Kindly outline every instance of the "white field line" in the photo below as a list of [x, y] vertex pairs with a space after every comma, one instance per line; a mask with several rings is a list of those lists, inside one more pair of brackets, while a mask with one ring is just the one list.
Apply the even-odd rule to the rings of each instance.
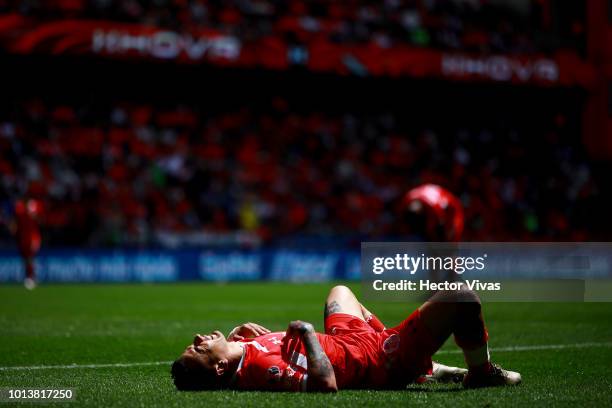
[[[562, 344], [537, 345], [519, 346], [495, 347], [488, 349], [492, 352], [517, 352], [524, 351], [547, 350], [572, 349], [581, 348], [604, 347], [612, 347], [612, 342], [584, 342], [586, 343]], [[459, 349], [454, 349], [450, 350], [440, 350], [435, 354], [460, 354], [463, 352]]]
[[94, 364], [82, 364], [60, 365], [50, 365], [28, 366], [14, 366], [0, 367], [0, 371], [25, 370], [57, 369], [62, 369], [101, 368], [111, 368], [130, 367], [147, 366], [168, 365], [172, 364], [172, 361], [160, 361], [158, 362], [145, 362], [123, 363]]
[[[173, 361], [160, 361], [156, 362], [145, 362], [123, 363], [93, 364], [50, 365], [28, 366], [14, 366], [0, 367], [0, 371], [28, 370], [57, 369], [108, 368], [133, 367], [146, 366], [170, 365]], [[490, 352], [514, 352], [540, 350], [548, 350], [571, 349], [581, 348], [604, 347], [612, 347], [612, 342], [584, 342], [586, 343], [562, 344], [536, 345], [524, 346], [514, 346], [491, 348]], [[460, 354], [462, 351], [458, 348], [453, 350], [440, 350], [435, 354]]]

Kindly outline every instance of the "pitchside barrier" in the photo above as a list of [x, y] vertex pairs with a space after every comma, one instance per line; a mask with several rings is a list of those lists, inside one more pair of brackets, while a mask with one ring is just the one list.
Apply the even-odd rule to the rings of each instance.
[[[208, 281], [214, 282], [251, 281], [325, 282], [335, 280], [362, 280], [362, 296], [368, 299], [382, 301], [418, 301], [440, 290], [450, 291], [449, 301], [458, 300], [453, 291], [460, 293], [462, 289], [474, 289], [484, 301], [612, 301], [612, 243], [474, 243], [378, 242], [363, 242], [360, 251], [336, 249], [247, 249], [115, 250], [85, 250], [63, 249], [41, 251], [35, 259], [37, 276], [41, 282], [145, 282]], [[0, 253], [0, 282], [21, 282], [25, 274], [22, 260], [17, 252], [5, 251]]]
[[[200, 280], [221, 282], [226, 281], [242, 281], [275, 280], [299, 282], [320, 282], [334, 280], [358, 280], [360, 276], [360, 251], [316, 251], [274, 250], [199, 250], [195, 249], [173, 250], [105, 250], [59, 249], [57, 250], [42, 250], [35, 259], [38, 279], [43, 282], [163, 282]], [[24, 277], [24, 268], [18, 252], [5, 251], [0, 253], [0, 282], [21, 282]]]

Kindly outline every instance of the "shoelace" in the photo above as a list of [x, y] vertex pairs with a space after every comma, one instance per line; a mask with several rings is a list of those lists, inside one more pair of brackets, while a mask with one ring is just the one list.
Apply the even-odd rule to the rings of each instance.
[[493, 363], [491, 363], [491, 374], [496, 375], [500, 375], [505, 376], [504, 370], [502, 369], [500, 365]]

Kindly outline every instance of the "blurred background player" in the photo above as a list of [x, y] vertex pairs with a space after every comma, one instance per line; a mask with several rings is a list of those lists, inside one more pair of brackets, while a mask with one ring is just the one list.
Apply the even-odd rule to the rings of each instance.
[[464, 226], [464, 214], [462, 205], [459, 199], [449, 191], [438, 185], [432, 184], [424, 184], [408, 191], [405, 195], [402, 202], [404, 221], [413, 239], [431, 242], [457, 242], [461, 240]]
[[40, 213], [40, 203], [32, 199], [27, 199], [23, 200], [18, 200], [15, 204], [15, 224], [14, 228], [17, 241], [18, 248], [24, 263], [25, 273], [24, 286], [30, 290], [35, 288], [36, 284], [36, 276], [34, 259], [41, 245], [41, 235], [38, 227], [37, 218]]
[[[464, 212], [460, 200], [452, 193], [439, 185], [431, 184], [424, 184], [410, 190], [404, 195], [401, 205], [402, 216], [405, 228], [411, 240], [429, 242], [447, 242], [452, 243], [461, 241], [464, 227]], [[430, 272], [430, 279], [437, 281], [443, 280], [450, 281], [456, 280], [458, 275], [449, 271], [441, 271], [433, 269]]]

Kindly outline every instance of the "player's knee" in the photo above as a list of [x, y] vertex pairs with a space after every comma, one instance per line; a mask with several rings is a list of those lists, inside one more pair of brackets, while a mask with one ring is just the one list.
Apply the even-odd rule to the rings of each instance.
[[470, 303], [481, 305], [481, 301], [477, 293], [473, 290], [466, 288], [464, 288], [458, 292], [459, 297], [458, 300], [459, 302]]
[[435, 293], [429, 300], [435, 303], [447, 303], [451, 304], [462, 303], [470, 303], [480, 305], [481, 303], [480, 299], [475, 291], [469, 289], [465, 287], [459, 290], [442, 290]]
[[346, 286], [342, 285], [336, 285], [330, 290], [329, 297], [337, 297], [354, 296], [353, 291], [352, 293], [351, 289]]

